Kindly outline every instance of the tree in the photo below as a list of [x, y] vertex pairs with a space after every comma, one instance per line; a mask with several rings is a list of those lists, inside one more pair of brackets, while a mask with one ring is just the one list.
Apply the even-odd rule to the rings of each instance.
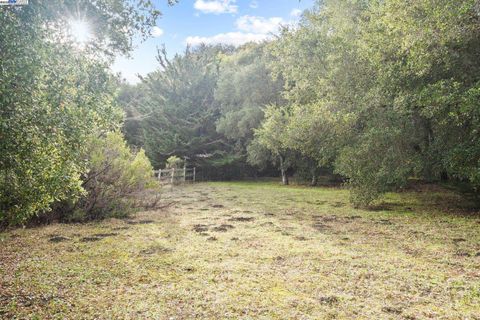
[[[291, 29], [285, 28], [278, 40], [270, 45], [273, 57], [271, 68], [285, 79], [285, 96], [291, 105], [287, 128], [285, 145], [317, 160], [320, 165], [333, 166], [334, 170], [344, 176], [352, 188], [353, 201], [366, 205], [384, 192], [403, 187], [411, 176], [432, 180], [447, 176], [470, 180], [476, 186], [478, 182], [478, 131], [474, 129], [478, 121], [478, 103], [473, 102], [478, 93], [479, 14], [474, 1], [431, 0], [409, 1], [391, 0], [385, 1], [319, 0], [313, 9], [305, 13], [299, 27]], [[271, 133], [273, 139], [278, 133]]]
[[124, 122], [122, 127], [122, 131], [126, 140], [132, 147], [143, 148], [145, 143], [144, 138], [144, 134], [142, 126], [142, 122], [149, 114], [143, 112], [149, 112], [141, 108], [145, 94], [144, 92], [145, 88], [142, 84], [133, 85], [122, 82], [117, 98], [118, 103], [123, 110], [125, 114]]
[[241, 146], [244, 153], [245, 147], [253, 139], [253, 130], [258, 127], [263, 118], [263, 108], [271, 104], [280, 105], [284, 102], [281, 93], [283, 80], [279, 78], [274, 79], [267, 65], [271, 58], [264, 44], [249, 43], [239, 48], [232, 54], [222, 56], [218, 82], [215, 92], [215, 99], [220, 107], [221, 117], [217, 123], [217, 131], [223, 134], [229, 139], [234, 141]]
[[262, 124], [261, 127], [255, 130], [255, 140], [252, 142], [253, 146], [249, 148], [249, 160], [253, 165], [257, 165], [261, 164], [260, 160], [268, 159], [278, 166], [280, 170], [283, 184], [288, 186], [289, 182], [287, 171], [292, 166], [292, 160], [294, 157], [290, 148], [285, 145], [283, 133], [288, 122], [289, 113], [289, 109], [274, 106], [270, 106], [265, 109], [265, 120]]
[[232, 48], [219, 46], [200, 46], [195, 48], [187, 48], [183, 55], [177, 55], [171, 60], [167, 58], [165, 49], [159, 50], [158, 55], [160, 69], [147, 75], [143, 80], [144, 94], [140, 105], [138, 106], [146, 116], [141, 123], [146, 151], [154, 166], [159, 167], [172, 155], [189, 158], [192, 163], [206, 167], [213, 161], [222, 157], [230, 146], [226, 144], [223, 136], [217, 132], [215, 124], [219, 116], [219, 107], [214, 98], [214, 92], [218, 77], [219, 53], [228, 52]]
[[[0, 11], [0, 210], [0, 224], [16, 224], [23, 223], [34, 215], [49, 209], [52, 203], [66, 199], [79, 197], [82, 193], [81, 175], [87, 170], [87, 165], [81, 156], [91, 132], [105, 132], [119, 127], [121, 120], [121, 111], [115, 107], [113, 78], [107, 69], [111, 57], [116, 53], [127, 53], [132, 47], [131, 40], [134, 34], [147, 35], [159, 14], [149, 2], [140, 1], [136, 4], [129, 1], [117, 0], [106, 2], [84, 1], [80, 4], [75, 1], [33, 1], [27, 6], [17, 7], [1, 6]], [[80, 48], [68, 34], [69, 20], [81, 19], [87, 11], [96, 40]]]

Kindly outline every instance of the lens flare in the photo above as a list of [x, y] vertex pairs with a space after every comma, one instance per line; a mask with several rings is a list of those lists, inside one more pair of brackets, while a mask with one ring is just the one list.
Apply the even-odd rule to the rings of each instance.
[[82, 45], [86, 44], [92, 37], [92, 35], [89, 24], [86, 21], [82, 20], [73, 20], [69, 21], [69, 32], [72, 37], [74, 41]]

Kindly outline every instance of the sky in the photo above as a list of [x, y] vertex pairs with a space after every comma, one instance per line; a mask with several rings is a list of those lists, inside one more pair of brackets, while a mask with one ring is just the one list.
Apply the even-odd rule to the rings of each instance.
[[167, 0], [154, 0], [157, 7], [163, 14], [152, 31], [152, 36], [146, 41], [136, 43], [136, 49], [131, 53], [131, 57], [117, 57], [112, 68], [114, 72], [119, 72], [128, 83], [135, 83], [139, 81], [137, 74], [144, 75], [159, 68], [156, 60], [157, 48], [164, 44], [170, 57], [177, 53], [182, 53], [188, 44], [193, 46], [202, 43], [212, 44], [219, 43], [233, 44], [237, 46], [250, 41], [260, 41], [271, 38], [278, 30], [279, 25], [291, 24], [297, 22], [302, 11], [313, 6], [314, 0], [182, 0], [174, 6], [167, 6]]

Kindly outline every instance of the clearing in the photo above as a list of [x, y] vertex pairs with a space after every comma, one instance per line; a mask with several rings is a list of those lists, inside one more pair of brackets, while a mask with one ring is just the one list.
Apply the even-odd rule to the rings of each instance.
[[354, 209], [349, 205], [347, 191], [336, 188], [283, 187], [272, 183], [204, 183], [174, 188], [166, 192], [165, 201], [175, 201], [175, 205], [162, 212], [145, 212], [126, 220], [113, 219], [99, 223], [81, 224], [57, 224], [30, 229], [17, 229], [0, 234], [0, 318], [37, 319], [239, 319], [480, 319], [480, 217], [457, 206], [462, 200], [454, 194], [435, 187], [427, 192], [390, 194], [382, 204], [370, 211]]

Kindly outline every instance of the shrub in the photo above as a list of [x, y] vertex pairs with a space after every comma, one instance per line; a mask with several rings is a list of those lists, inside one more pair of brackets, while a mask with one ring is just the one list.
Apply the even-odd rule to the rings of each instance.
[[166, 164], [165, 167], [169, 169], [172, 168], [178, 169], [179, 168], [183, 167], [183, 166], [185, 162], [180, 157], [173, 155], [175, 156], [171, 156], [166, 160]]
[[111, 217], [125, 217], [134, 210], [147, 205], [140, 199], [147, 197], [146, 192], [150, 190], [158, 194], [159, 186], [153, 175], [153, 169], [143, 150], [133, 153], [126, 144], [121, 133], [112, 131], [105, 136], [91, 138], [87, 150], [87, 155], [89, 170], [83, 177], [83, 185], [86, 195], [80, 199], [68, 213], [66, 218], [70, 220], [90, 220]]

